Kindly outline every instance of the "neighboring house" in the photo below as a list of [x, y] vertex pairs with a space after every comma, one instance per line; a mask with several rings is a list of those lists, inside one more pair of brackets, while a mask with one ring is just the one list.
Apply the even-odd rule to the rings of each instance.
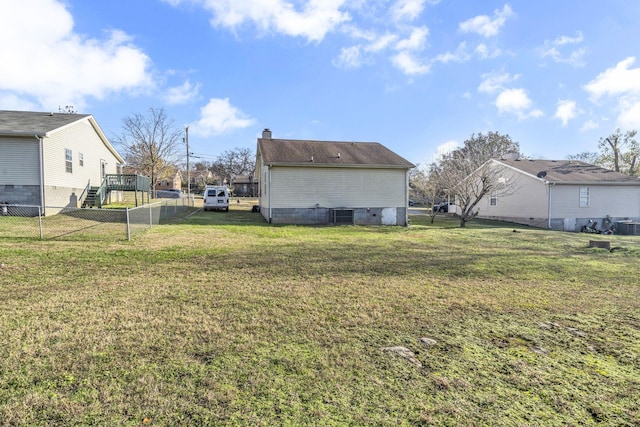
[[557, 230], [574, 232], [579, 231], [591, 220], [598, 220], [599, 227], [607, 216], [612, 222], [621, 221], [640, 221], [640, 181], [636, 178], [582, 162], [570, 160], [500, 160], [492, 159], [484, 166], [505, 168], [507, 191], [489, 195], [477, 204], [478, 217], [503, 220]]
[[271, 139], [271, 131], [265, 129], [257, 144], [256, 177], [259, 181], [259, 204], [262, 215], [271, 223], [284, 224], [322, 224], [407, 225], [408, 172], [414, 165], [377, 142], [348, 142]]
[[213, 179], [213, 173], [209, 170], [197, 170], [193, 169], [187, 172], [186, 170], [182, 171], [182, 179], [185, 183], [190, 182], [190, 188], [192, 192], [196, 190], [203, 190], [206, 185], [212, 183]]
[[257, 196], [258, 192], [258, 183], [256, 179], [254, 179], [253, 175], [234, 175], [231, 180], [230, 186], [232, 187], [233, 191], [233, 195], [239, 197], [253, 197]]
[[174, 174], [170, 174], [166, 177], [159, 180], [155, 187], [155, 190], [169, 190], [173, 189], [182, 190], [182, 177], [180, 171], [176, 171]]
[[209, 184], [221, 186], [225, 185], [228, 186], [229, 184], [227, 178], [221, 175], [215, 175], [211, 174], [211, 177], [207, 183]]
[[0, 111], [0, 201], [12, 204], [32, 205], [53, 210], [64, 207], [78, 207], [90, 186], [100, 186], [106, 174], [120, 174], [124, 160], [110, 143], [92, 115], [12, 111]]

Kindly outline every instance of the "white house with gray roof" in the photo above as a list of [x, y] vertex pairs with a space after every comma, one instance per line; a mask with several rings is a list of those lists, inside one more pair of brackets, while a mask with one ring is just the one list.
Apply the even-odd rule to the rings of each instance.
[[598, 221], [600, 227], [604, 218], [608, 218], [613, 222], [622, 221], [634, 222], [640, 220], [640, 181], [636, 178], [582, 162], [565, 160], [503, 160], [491, 159], [483, 167], [507, 168], [511, 176], [505, 180], [504, 186], [514, 186], [510, 190], [486, 196], [478, 205], [478, 217], [484, 218], [504, 220], [562, 231], [579, 231], [591, 219]]
[[259, 181], [259, 210], [268, 222], [283, 224], [347, 224], [370, 225], [397, 225], [406, 226], [408, 222], [408, 172], [414, 165], [377, 142], [356, 142], [274, 139], [266, 128], [257, 144], [257, 158], [255, 178]]
[[106, 174], [120, 174], [124, 160], [107, 139], [92, 115], [14, 111], [0, 111], [0, 202], [11, 204], [40, 206], [43, 210], [47, 207], [78, 207], [85, 192], [91, 186], [99, 186]]

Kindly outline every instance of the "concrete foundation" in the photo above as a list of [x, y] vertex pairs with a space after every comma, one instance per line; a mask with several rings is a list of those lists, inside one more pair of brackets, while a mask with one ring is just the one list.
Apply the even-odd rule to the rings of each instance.
[[[261, 207], [261, 211], [267, 220], [274, 224], [322, 225], [331, 225], [336, 224], [334, 221], [334, 209], [326, 208], [285, 208], [271, 209], [271, 218], [268, 218], [269, 210], [265, 208]], [[385, 225], [406, 226], [406, 208], [345, 208], [335, 208], [337, 211], [353, 211], [353, 225]], [[338, 222], [338, 225], [346, 223]]]

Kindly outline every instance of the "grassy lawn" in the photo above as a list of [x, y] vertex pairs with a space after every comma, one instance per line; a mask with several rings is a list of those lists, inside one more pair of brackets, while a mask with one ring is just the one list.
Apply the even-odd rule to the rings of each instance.
[[[271, 226], [250, 209], [251, 202], [233, 200], [230, 212], [200, 212], [140, 234], [132, 241], [101, 241], [0, 239], [0, 423], [6, 425], [284, 425], [353, 426], [444, 425], [591, 425], [632, 426], [640, 424], [640, 321], [639, 274], [640, 238], [561, 233], [472, 221], [463, 231], [454, 220], [438, 217], [432, 226], [427, 215], [412, 217], [412, 227], [317, 227]], [[588, 239], [610, 239], [613, 251], [587, 247]], [[413, 353], [412, 359], [388, 349], [400, 345]]]

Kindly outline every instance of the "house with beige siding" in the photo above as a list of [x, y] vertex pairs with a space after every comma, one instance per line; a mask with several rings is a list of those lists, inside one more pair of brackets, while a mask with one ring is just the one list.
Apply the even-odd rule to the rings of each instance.
[[484, 167], [502, 168], [509, 176], [504, 183], [504, 187], [513, 186], [507, 190], [486, 196], [478, 203], [478, 217], [503, 220], [557, 230], [574, 232], [579, 231], [591, 220], [598, 220], [598, 227], [602, 229], [602, 220], [622, 223], [640, 221], [640, 180], [633, 177], [579, 161], [569, 160], [503, 160], [491, 159]]
[[57, 208], [70, 207], [79, 207], [89, 188], [100, 185], [107, 174], [120, 174], [124, 160], [108, 140], [92, 115], [82, 114], [12, 111], [0, 111], [0, 201], [9, 204], [39, 206], [44, 210], [54, 212]]
[[272, 138], [271, 130], [265, 129], [258, 141], [256, 153], [256, 170], [255, 177], [259, 183], [259, 210], [268, 222], [276, 224], [346, 224], [369, 225], [395, 225], [406, 226], [408, 222], [408, 172], [414, 165], [377, 142], [352, 142], [279, 139]]

